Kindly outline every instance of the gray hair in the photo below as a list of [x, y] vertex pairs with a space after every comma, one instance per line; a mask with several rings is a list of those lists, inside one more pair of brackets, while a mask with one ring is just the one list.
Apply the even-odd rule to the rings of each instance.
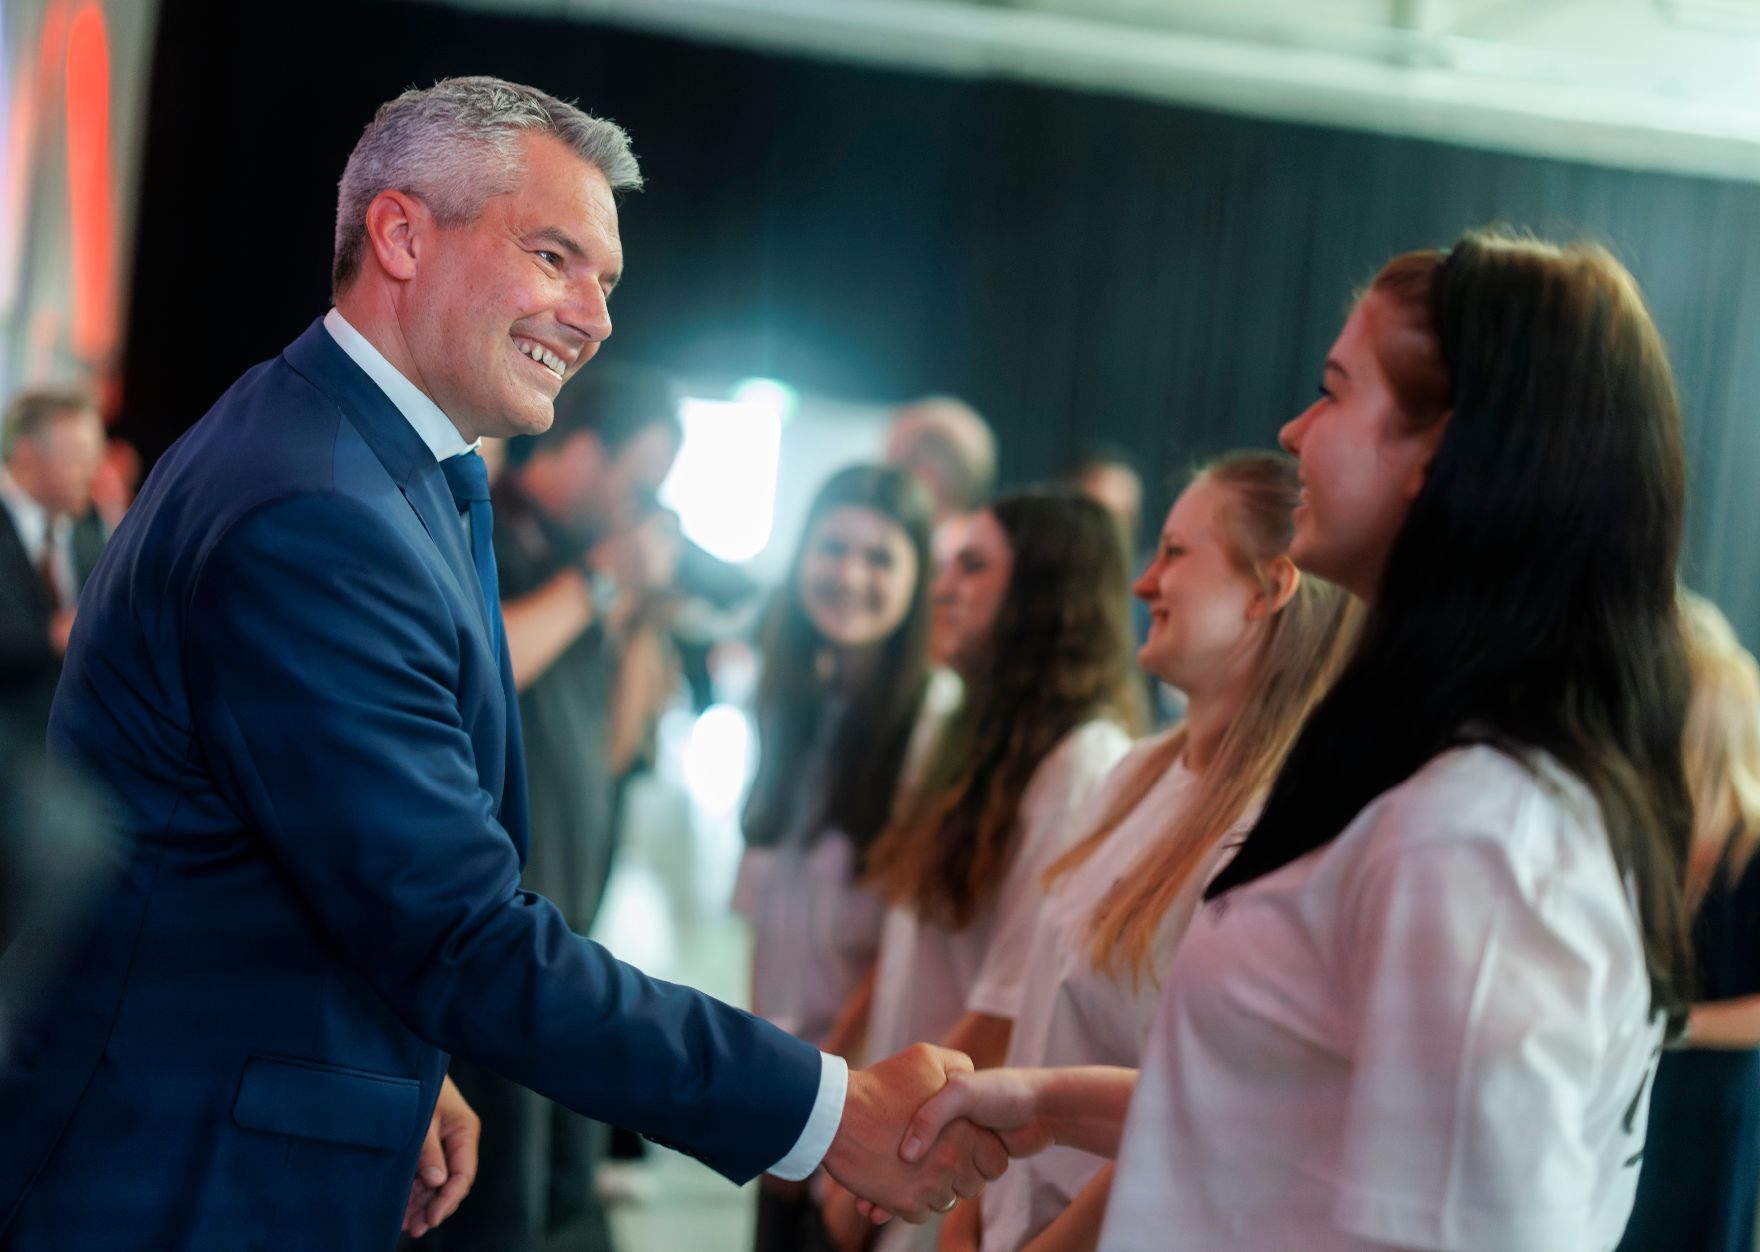
[[643, 180], [626, 132], [613, 122], [591, 116], [578, 107], [530, 87], [487, 76], [444, 79], [427, 89], [411, 89], [381, 106], [351, 153], [339, 185], [332, 279], [333, 293], [344, 291], [360, 269], [366, 245], [366, 208], [384, 190], [398, 190], [421, 198], [443, 227], [473, 222], [489, 198], [511, 189], [520, 173], [522, 140], [529, 132], [552, 135], [601, 172], [613, 191], [640, 189]]

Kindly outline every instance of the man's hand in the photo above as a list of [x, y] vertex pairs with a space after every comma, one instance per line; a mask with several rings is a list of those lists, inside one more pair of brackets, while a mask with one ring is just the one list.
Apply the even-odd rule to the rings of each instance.
[[987, 1181], [999, 1176], [1007, 1165], [1008, 1151], [996, 1135], [967, 1124], [952, 1124], [924, 1145], [909, 1164], [900, 1157], [900, 1144], [914, 1113], [956, 1073], [971, 1073], [971, 1061], [960, 1053], [919, 1044], [864, 1070], [851, 1071], [842, 1121], [824, 1162], [827, 1172], [848, 1189], [880, 1209], [916, 1223], [952, 1207], [958, 1198], [979, 1195]]
[[469, 1190], [476, 1175], [480, 1121], [448, 1076], [444, 1079], [430, 1126], [418, 1160], [402, 1229], [413, 1238], [420, 1238], [452, 1214]]

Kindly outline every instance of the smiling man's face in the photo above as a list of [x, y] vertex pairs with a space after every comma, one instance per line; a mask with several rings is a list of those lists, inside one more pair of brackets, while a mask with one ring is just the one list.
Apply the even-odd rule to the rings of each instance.
[[554, 398], [565, 380], [585, 365], [612, 331], [607, 302], [623, 264], [614, 196], [603, 174], [552, 136], [535, 133], [524, 141], [524, 170], [512, 191], [489, 198], [474, 222], [425, 232], [429, 255], [417, 255], [416, 271], [400, 321], [420, 385], [466, 437], [540, 434], [552, 424]]

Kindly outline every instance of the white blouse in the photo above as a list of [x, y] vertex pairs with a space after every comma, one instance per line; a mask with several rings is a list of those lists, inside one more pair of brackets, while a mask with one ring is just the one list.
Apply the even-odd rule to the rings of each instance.
[[[885, 1058], [916, 1042], [942, 1040], [968, 1011], [1012, 1018], [1017, 1015], [1028, 970], [1028, 951], [1043, 897], [1042, 874], [1080, 832], [1075, 819], [1131, 743], [1127, 733], [1114, 722], [1096, 718], [1071, 731], [1042, 761], [1022, 795], [1011, 857], [997, 891], [981, 914], [963, 929], [953, 932], [905, 907], [893, 906], [886, 911], [866, 1052], [870, 1059]], [[883, 1229], [876, 1247], [883, 1252], [906, 1248], [934, 1248], [936, 1223], [918, 1227], [893, 1222]]]
[[[774, 846], [750, 848], [743, 855], [732, 901], [733, 910], [749, 923], [753, 940], [754, 1010], [777, 1026], [816, 1046], [823, 1044], [846, 1000], [867, 976], [877, 957], [885, 908], [879, 896], [856, 881], [857, 850], [848, 835], [834, 828], [803, 838], [789, 838]], [[901, 766], [901, 785], [907, 786], [920, 770], [928, 750], [961, 693], [957, 679], [944, 669], [933, 675]], [[798, 793], [808, 803], [833, 782], [814, 759]]]
[[1372, 803], [1330, 844], [1201, 906], [1173, 964], [1129, 1115], [1100, 1247], [1108, 1252], [1176, 1247], [1192, 1252], [1287, 1248], [1349, 1252], [1385, 1246], [1446, 1252], [1604, 1252], [1617, 1244], [1631, 1207], [1662, 1023], [1649, 1015], [1650, 990], [1635, 905], [1615, 866], [1598, 807], [1581, 782], [1543, 756], [1526, 765], [1486, 746], [1448, 751]]
[[[1232, 855], [1257, 814], [1256, 804], [1216, 840], [1208, 855], [1162, 917], [1143, 972], [1096, 970], [1090, 939], [1092, 916], [1119, 880], [1136, 871], [1194, 800], [1197, 780], [1181, 757], [1157, 780], [1098, 848], [1074, 870], [1054, 883], [1040, 914], [1029, 961], [1029, 975], [1011, 1037], [1006, 1065], [1036, 1067], [1091, 1065], [1139, 1066], [1160, 996], [1161, 986], [1205, 886]], [[1104, 1164], [1101, 1158], [1071, 1148], [1055, 1147], [1012, 1164], [1004, 1176], [988, 1186], [982, 1198], [983, 1247], [991, 1252], [1013, 1252], [1055, 1220]], [[1107, 816], [1121, 790], [1132, 785], [1145, 758], [1161, 750], [1165, 735], [1139, 745], [1119, 763], [1088, 807], [1081, 825], [1083, 839]]]

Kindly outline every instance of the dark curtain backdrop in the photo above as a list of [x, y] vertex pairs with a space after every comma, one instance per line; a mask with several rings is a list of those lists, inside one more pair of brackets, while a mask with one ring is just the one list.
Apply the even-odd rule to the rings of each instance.
[[628, 275], [615, 300], [613, 354], [683, 373], [776, 376], [804, 389], [888, 401], [931, 390], [965, 395], [998, 426], [1007, 480], [1048, 476], [1084, 442], [1109, 439], [1140, 455], [1155, 513], [1182, 467], [1229, 446], [1263, 444], [1307, 401], [1350, 292], [1394, 251], [1449, 242], [1464, 226], [1502, 219], [1550, 235], [1586, 235], [1610, 244], [1637, 274], [1674, 353], [1686, 410], [1694, 476], [1687, 577], [1723, 605], [1751, 645], [1760, 643], [1760, 585], [1750, 539], [1760, 525], [1753, 497], [1760, 445], [1760, 185], [1627, 172], [1001, 82], [968, 81], [734, 50], [608, 28], [361, 0], [262, 5], [162, 0], [125, 371], [124, 428], [152, 458], [250, 364], [272, 354], [326, 308], [335, 179], [374, 106], [406, 86], [457, 73], [492, 73], [537, 83], [630, 128], [650, 184], [622, 209]]

